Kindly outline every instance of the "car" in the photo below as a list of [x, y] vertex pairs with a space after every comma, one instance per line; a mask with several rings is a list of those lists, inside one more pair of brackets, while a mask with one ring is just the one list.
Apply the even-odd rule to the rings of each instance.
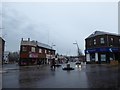
[[75, 64], [78, 65], [82, 64], [81, 63], [81, 62], [77, 60]]

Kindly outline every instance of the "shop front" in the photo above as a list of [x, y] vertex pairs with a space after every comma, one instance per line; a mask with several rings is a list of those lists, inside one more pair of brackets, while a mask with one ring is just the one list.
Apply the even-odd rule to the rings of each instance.
[[86, 57], [86, 61], [89, 63], [95, 63], [93, 62], [101, 64], [102, 63], [110, 63], [110, 61], [115, 60], [119, 60], [120, 58], [120, 54], [119, 56], [120, 52], [120, 49], [118, 48], [110, 48], [106, 47], [108, 48], [97, 48], [85, 50]]

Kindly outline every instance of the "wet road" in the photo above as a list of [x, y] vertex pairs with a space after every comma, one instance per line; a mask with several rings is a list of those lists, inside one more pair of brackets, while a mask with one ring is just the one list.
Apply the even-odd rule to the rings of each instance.
[[119, 73], [118, 66], [102, 65], [98, 65], [92, 64], [82, 65], [81, 68], [76, 67], [75, 64], [76, 63], [70, 63], [73, 68], [74, 66], [75, 70], [70, 71], [66, 71], [62, 70], [62, 67], [66, 66], [64, 65], [66, 64], [62, 64], [62, 66], [57, 68], [56, 69], [55, 71], [51, 70], [49, 65], [44, 65], [37, 68], [37, 66], [23, 67], [19, 67], [16, 65], [8, 65], [4, 66], [4, 68], [8, 67], [11, 69], [5, 69], [8, 71], [5, 73], [3, 73], [3, 88], [111, 88], [118, 87], [119, 82], [118, 81], [120, 80], [118, 76], [120, 76]]

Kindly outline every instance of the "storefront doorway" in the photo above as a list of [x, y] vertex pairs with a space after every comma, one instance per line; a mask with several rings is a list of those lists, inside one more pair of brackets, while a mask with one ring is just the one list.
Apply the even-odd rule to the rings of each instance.
[[95, 62], [95, 53], [91, 53], [93, 54], [90, 54], [90, 60], [91, 62]]

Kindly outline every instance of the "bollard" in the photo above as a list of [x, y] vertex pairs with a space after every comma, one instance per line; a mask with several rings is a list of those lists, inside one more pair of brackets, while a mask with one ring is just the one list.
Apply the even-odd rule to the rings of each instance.
[[67, 64], [67, 68], [70, 68], [70, 64]]

